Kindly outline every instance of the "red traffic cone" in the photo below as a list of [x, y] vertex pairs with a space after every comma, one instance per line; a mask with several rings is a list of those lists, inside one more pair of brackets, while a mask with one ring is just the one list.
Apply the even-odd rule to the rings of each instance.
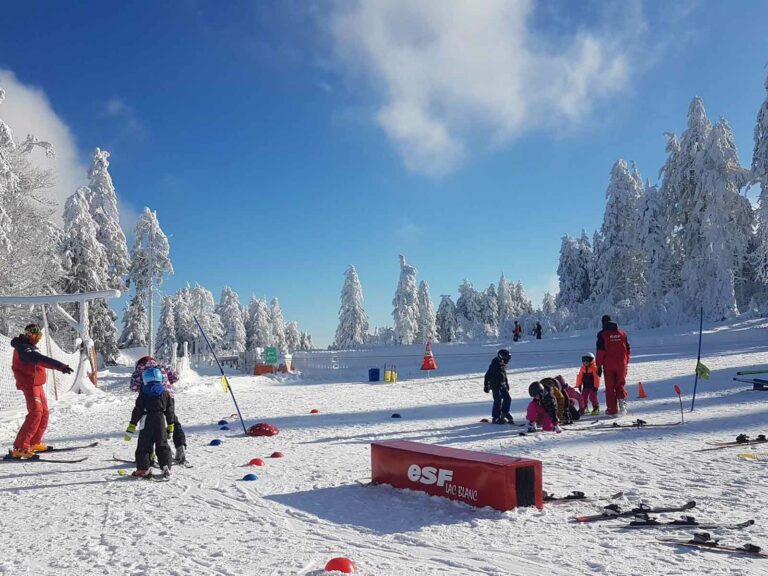
[[646, 399], [647, 397], [646, 393], [643, 386], [642, 382], [638, 382], [638, 398], [641, 399]]
[[436, 362], [432, 352], [430, 342], [426, 342], [426, 348], [422, 365], [420, 370], [425, 370], [429, 371], [438, 369], [437, 368]]

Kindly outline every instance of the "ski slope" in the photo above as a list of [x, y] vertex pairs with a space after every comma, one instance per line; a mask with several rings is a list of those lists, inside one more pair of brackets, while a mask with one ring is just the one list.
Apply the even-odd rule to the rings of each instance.
[[[737, 370], [768, 366], [768, 321], [753, 320], [707, 328], [701, 357], [713, 372], [710, 381], [699, 381], [695, 412], [689, 412], [698, 337], [695, 327], [629, 332], [634, 357], [629, 369], [630, 417], [657, 423], [678, 421], [681, 415], [673, 384], [684, 390], [685, 426], [517, 436], [520, 428], [479, 423], [490, 412], [491, 398], [482, 392], [482, 376], [496, 348], [489, 346], [486, 358], [468, 356], [463, 371], [390, 383], [365, 383], [367, 373], [351, 373], [345, 382], [290, 378], [235, 376], [230, 379], [246, 423], [269, 422], [281, 428], [278, 436], [263, 438], [244, 437], [231, 400], [215, 376], [197, 376], [177, 386], [177, 411], [188, 435], [188, 456], [194, 468], [174, 468], [170, 483], [152, 483], [117, 475], [132, 466], [113, 461], [113, 455], [131, 458], [136, 444], [122, 441], [135, 396], [128, 389], [129, 367], [118, 367], [100, 376], [105, 395], [67, 404], [53, 410], [46, 441], [59, 446], [99, 442], [98, 447], [64, 454], [90, 457], [79, 464], [0, 463], [0, 529], [3, 535], [0, 574], [189, 575], [321, 575], [326, 561], [339, 555], [352, 559], [362, 575], [611, 575], [768, 574], [768, 560], [675, 547], [657, 542], [658, 530], [618, 530], [627, 520], [582, 524], [570, 522], [574, 516], [599, 512], [604, 501], [547, 504], [542, 512], [531, 507], [503, 513], [386, 486], [364, 486], [370, 475], [370, 441], [402, 439], [543, 460], [545, 490], [563, 495], [575, 490], [601, 495], [624, 491], [618, 505], [629, 508], [643, 501], [659, 506], [697, 500], [693, 513], [699, 521], [737, 523], [754, 517], [756, 525], [740, 531], [713, 531], [726, 544], [753, 543], [768, 549], [768, 499], [766, 462], [740, 459], [742, 448], [697, 452], [708, 441], [731, 441], [738, 433], [768, 433], [768, 393], [747, 391], [748, 385], [731, 381]], [[522, 421], [529, 382], [560, 373], [573, 383], [582, 353], [594, 349], [594, 333], [513, 344], [510, 371], [514, 417]], [[0, 440], [10, 447], [23, 415], [4, 415], [0, 423]], [[642, 381], [649, 398], [637, 401], [637, 381]], [[263, 468], [245, 466], [254, 457], [266, 460]], [[231, 430], [221, 431], [216, 422], [227, 418]], [[251, 471], [260, 476], [256, 482], [240, 480]], [[286, 454], [282, 459], [267, 458], [276, 450]], [[674, 537], [690, 537], [692, 531], [680, 530]]]

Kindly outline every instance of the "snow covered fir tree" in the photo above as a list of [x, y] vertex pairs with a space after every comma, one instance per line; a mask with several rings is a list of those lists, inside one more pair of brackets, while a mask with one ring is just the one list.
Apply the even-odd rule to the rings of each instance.
[[341, 294], [341, 305], [339, 313], [339, 322], [332, 347], [336, 349], [355, 349], [365, 345], [368, 339], [368, 318], [363, 305], [363, 291], [355, 266], [350, 265], [345, 272], [345, 279]]

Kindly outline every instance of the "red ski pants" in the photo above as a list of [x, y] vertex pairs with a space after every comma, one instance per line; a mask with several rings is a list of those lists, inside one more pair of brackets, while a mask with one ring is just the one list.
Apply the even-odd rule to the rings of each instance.
[[44, 434], [47, 428], [49, 417], [49, 412], [46, 397], [43, 386], [35, 386], [30, 389], [23, 389], [27, 407], [27, 415], [14, 443], [14, 449], [27, 449], [36, 444], [41, 443]]
[[627, 366], [619, 367], [604, 367], [604, 375], [606, 402], [606, 412], [609, 414], [617, 414], [619, 410], [618, 407], [618, 400], [623, 400], [627, 398], [626, 383]]

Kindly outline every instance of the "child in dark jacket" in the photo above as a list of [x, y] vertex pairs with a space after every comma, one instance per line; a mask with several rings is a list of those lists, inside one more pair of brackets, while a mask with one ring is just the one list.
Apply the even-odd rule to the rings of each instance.
[[541, 429], [545, 431], [554, 431], [558, 433], [562, 431], [559, 425], [556, 401], [542, 384], [538, 380], [529, 386], [529, 395], [532, 399], [527, 408], [528, 431], [531, 432]]
[[137, 398], [124, 439], [129, 442], [136, 430], [136, 426], [141, 418], [145, 416], [145, 424], [139, 435], [137, 447], [135, 454], [136, 468], [132, 475], [142, 477], [151, 475], [150, 470], [152, 451], [156, 454], [164, 477], [170, 476], [170, 471], [172, 455], [168, 442], [168, 434], [173, 434], [175, 416], [171, 397], [163, 385], [163, 376], [161, 371], [158, 367], [146, 368], [143, 374], [143, 386]]
[[492, 360], [484, 378], [484, 393], [493, 392], [492, 422], [496, 424], [514, 424], [514, 420], [509, 411], [511, 402], [511, 397], [509, 393], [509, 385], [506, 371], [506, 367], [511, 357], [510, 353], [506, 348], [498, 351], [497, 356]]
[[171, 368], [164, 366], [159, 363], [152, 356], [145, 356], [137, 361], [130, 383], [130, 389], [134, 391], [141, 391], [143, 384], [142, 376], [145, 369], [156, 367], [160, 369], [163, 377], [163, 386], [168, 391], [175, 418], [173, 422], [174, 426], [172, 437], [175, 450], [175, 462], [178, 464], [186, 464], [186, 437], [182, 426], [176, 413], [173, 384], [178, 381], [178, 377]]

